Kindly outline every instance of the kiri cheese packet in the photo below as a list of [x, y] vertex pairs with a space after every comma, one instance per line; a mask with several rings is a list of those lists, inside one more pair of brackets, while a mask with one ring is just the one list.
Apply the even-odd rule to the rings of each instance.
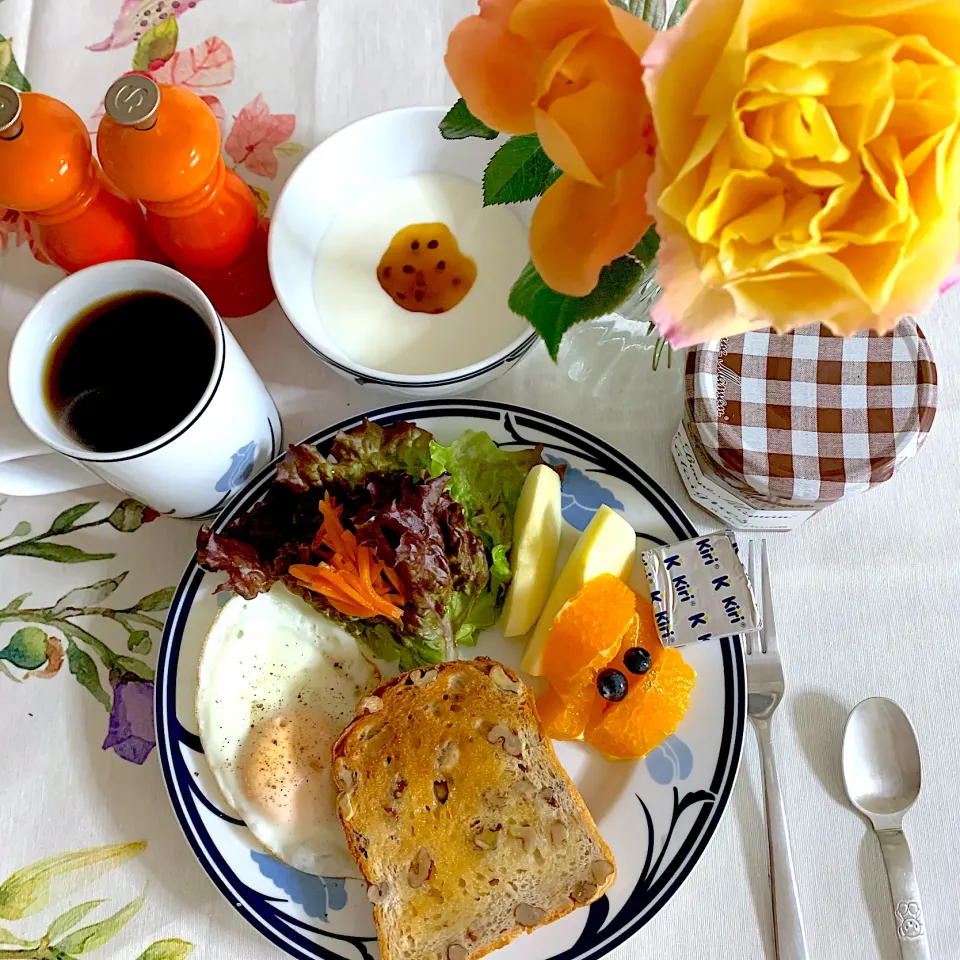
[[720, 638], [755, 631], [761, 626], [758, 608], [745, 570], [739, 558], [734, 535], [730, 531], [702, 536], [680, 543], [656, 547], [642, 552], [642, 558], [650, 588], [655, 617], [661, 640], [665, 647], [679, 647], [693, 642]]

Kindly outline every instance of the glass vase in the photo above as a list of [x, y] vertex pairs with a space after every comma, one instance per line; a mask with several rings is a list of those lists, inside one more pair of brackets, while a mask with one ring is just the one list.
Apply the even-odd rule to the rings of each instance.
[[558, 365], [564, 375], [587, 390], [597, 400], [618, 403], [628, 401], [632, 407], [648, 391], [661, 395], [682, 392], [684, 357], [669, 347], [659, 336], [650, 316], [650, 311], [660, 297], [661, 289], [655, 278], [656, 266], [655, 260], [645, 270], [634, 291], [616, 312], [577, 324], [565, 333], [558, 355]]

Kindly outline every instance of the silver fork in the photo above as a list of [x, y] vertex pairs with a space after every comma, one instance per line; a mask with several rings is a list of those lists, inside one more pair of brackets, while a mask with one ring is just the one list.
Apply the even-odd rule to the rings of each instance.
[[[773, 909], [773, 929], [777, 960], [805, 960], [808, 956], [794, 873], [786, 816], [775, 761], [771, 731], [772, 718], [784, 695], [784, 676], [776, 640], [766, 543], [761, 538], [758, 550], [754, 540], [747, 543], [747, 571], [761, 608], [762, 626], [756, 633], [744, 635], [748, 685], [748, 715], [754, 727], [761, 755], [764, 799], [769, 847], [770, 878]], [[758, 572], [757, 552], [760, 556]]]

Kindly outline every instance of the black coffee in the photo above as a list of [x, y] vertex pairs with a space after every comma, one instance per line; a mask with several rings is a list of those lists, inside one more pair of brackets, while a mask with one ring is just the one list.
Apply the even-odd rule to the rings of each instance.
[[215, 355], [214, 338], [203, 319], [190, 307], [174, 297], [159, 292], [130, 292], [103, 300], [82, 312], [59, 338], [48, 359], [44, 377], [47, 404], [62, 429], [84, 447], [97, 452], [113, 452], [134, 448], [155, 440], [182, 422], [197, 404], [212, 377]]

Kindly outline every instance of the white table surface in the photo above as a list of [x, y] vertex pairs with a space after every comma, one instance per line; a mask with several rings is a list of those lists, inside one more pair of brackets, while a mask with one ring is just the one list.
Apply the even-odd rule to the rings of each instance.
[[[905, 826], [913, 848], [934, 959], [960, 958], [960, 830], [956, 812], [960, 747], [960, 646], [953, 627], [960, 604], [958, 478], [960, 474], [960, 290], [954, 290], [921, 322], [940, 368], [939, 410], [931, 435], [918, 458], [882, 489], [827, 510], [793, 533], [770, 538], [777, 622], [787, 676], [787, 696], [775, 723], [775, 737], [811, 959], [892, 960], [899, 955], [879, 849], [873, 836], [845, 803], [838, 756], [845, 715], [859, 699], [880, 694], [897, 700], [915, 722], [923, 757], [925, 787]], [[247, 926], [215, 890], [193, 858], [167, 804], [155, 752], [141, 768], [100, 750], [105, 714], [63, 669], [61, 676], [16, 685], [0, 675], [0, 880], [43, 856], [92, 845], [148, 839], [148, 849], [100, 884], [112, 903], [147, 889], [146, 908], [100, 955], [134, 958], [151, 939], [183, 937], [206, 959], [281, 957], [280, 952]], [[261, 91], [275, 112], [296, 114], [295, 139], [309, 148], [344, 123], [388, 107], [452, 102], [455, 94], [441, 63], [447, 32], [472, 6], [469, 0], [306, 0], [285, 4], [261, 0], [206, 0], [180, 20], [180, 48], [220, 35], [235, 53], [237, 78], [219, 90], [228, 118]], [[720, 960], [773, 957], [765, 840], [755, 744], [748, 731], [742, 770], [725, 817], [709, 848], [681, 890], [650, 924], [615, 952], [619, 960]], [[0, 34], [14, 37], [17, 60], [35, 87], [67, 100], [84, 117], [93, 113], [107, 84], [130, 65], [133, 47], [92, 54], [83, 48], [109, 34], [120, 0], [0, 0]], [[640, 406], [598, 400], [565, 378], [538, 347], [514, 372], [476, 394], [541, 409], [589, 429], [630, 455], [675, 497], [704, 531], [719, 525], [687, 499], [668, 452], [680, 411], [675, 391]], [[345, 381], [308, 354], [276, 305], [259, 315], [229, 324], [274, 394], [290, 441], [352, 413], [393, 402], [389, 396]], [[0, 559], [0, 605], [26, 589], [46, 605], [67, 589], [130, 569], [122, 594], [131, 600], [177, 579], [191, 551], [194, 525], [160, 520], [129, 536], [100, 526], [72, 543], [115, 551], [118, 559], [75, 566], [13, 556]], [[29, 304], [60, 274], [32, 263], [25, 246], [0, 258], [0, 363]], [[66, 505], [98, 499], [102, 516], [120, 496], [106, 487], [76, 494], [8, 501], [0, 513], [0, 537], [24, 519], [41, 531]], [[283, 157], [278, 179], [248, 178], [273, 192], [297, 160]], [[640, 360], [634, 373], [645, 381], [652, 375]]]

